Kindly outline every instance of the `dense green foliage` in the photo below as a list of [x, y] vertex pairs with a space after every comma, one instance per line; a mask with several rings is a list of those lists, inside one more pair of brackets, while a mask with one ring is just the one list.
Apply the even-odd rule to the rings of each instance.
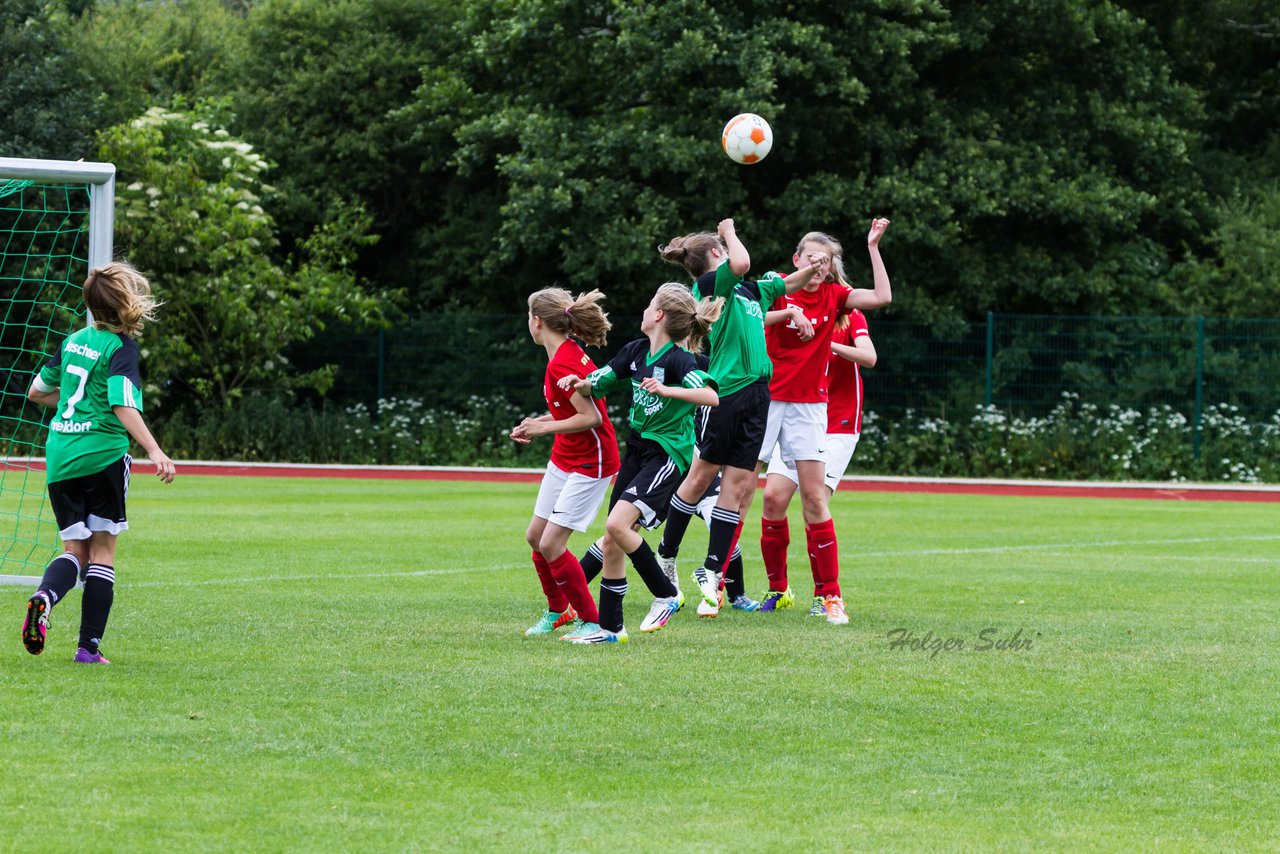
[[[263, 0], [259, 2], [102, 0], [65, 4], [26, 0], [7, 5], [0, 31], [15, 109], [0, 111], [6, 154], [97, 156], [83, 128], [121, 122], [178, 99], [225, 98], [228, 130], [278, 165], [265, 205], [277, 222], [282, 255], [354, 201], [369, 211], [378, 241], [359, 252], [358, 272], [384, 289], [404, 288], [411, 308], [511, 309], [525, 292], [551, 281], [606, 288], [618, 312], [640, 307], [651, 284], [670, 276], [651, 251], [657, 241], [735, 215], [760, 269], [785, 263], [791, 243], [805, 228], [822, 227], [846, 239], [854, 272], [862, 272], [861, 238], [867, 218], [880, 212], [896, 219], [886, 246], [903, 313], [926, 320], [987, 310], [1271, 314], [1280, 309], [1276, 240], [1280, 98], [1280, 14], [1261, 0], [1122, 3], [902, 0], [857, 3], [573, 0], [513, 0], [462, 4], [431, 0]], [[778, 132], [774, 154], [757, 168], [738, 168], [717, 152], [718, 129], [727, 117], [745, 109], [768, 116]]]
[[0, 5], [0, 155], [64, 159], [91, 158], [95, 129], [103, 119], [104, 94], [94, 78], [88, 56], [72, 50], [66, 11], [58, 4], [34, 0], [10, 0]]
[[337, 207], [333, 218], [298, 243], [298, 253], [276, 262], [274, 222], [260, 204], [267, 163], [247, 144], [196, 116], [152, 108], [140, 118], [102, 133], [102, 158], [115, 163], [128, 182], [118, 184], [117, 238], [145, 260], [164, 304], [162, 319], [145, 338], [149, 393], [171, 393], [206, 404], [230, 405], [246, 386], [326, 389], [331, 379], [326, 368], [300, 374], [291, 370], [282, 353], [288, 346], [309, 338], [328, 316], [345, 322], [374, 321], [380, 316], [379, 301], [363, 292], [349, 267], [356, 246], [372, 241], [364, 235], [368, 220], [357, 206]]
[[[225, 280], [260, 295], [305, 290], [332, 272], [342, 282], [297, 334], [268, 334], [243, 357], [273, 362], [329, 319], [452, 310], [519, 312], [527, 292], [553, 282], [604, 289], [620, 329], [628, 329], [657, 282], [684, 274], [657, 261], [656, 243], [734, 215], [758, 270], [786, 264], [795, 238], [814, 227], [842, 237], [854, 279], [868, 279], [862, 236], [872, 214], [894, 218], [884, 249], [897, 294], [891, 313], [945, 330], [987, 312], [1275, 316], [1280, 310], [1280, 15], [1264, 0], [1154, 2], [867, 0], [861, 2], [541, 0], [454, 3], [443, 0], [76, 0], [17, 0], [0, 13], [0, 151], [9, 155], [119, 159], [123, 212], [118, 248], [155, 276], [179, 312], [177, 290], [209, 288], [205, 308], [226, 297]], [[262, 215], [211, 217], [231, 175], [192, 166], [190, 143], [143, 144], [136, 120], [157, 111], [191, 116], [249, 146], [272, 171], [251, 189]], [[245, 372], [230, 336], [200, 362], [175, 358], [162, 369], [204, 400], [241, 388], [317, 385], [290, 368]], [[736, 167], [717, 150], [721, 123], [744, 109], [765, 114], [776, 130], [775, 152], [757, 167]], [[223, 229], [236, 273], [222, 259], [174, 259], [185, 240], [184, 210], [202, 212], [204, 230], [190, 252], [212, 252]], [[193, 313], [154, 332], [174, 354], [210, 347]], [[301, 303], [266, 299], [267, 327], [294, 327]], [[130, 187], [164, 188], [153, 221]]]

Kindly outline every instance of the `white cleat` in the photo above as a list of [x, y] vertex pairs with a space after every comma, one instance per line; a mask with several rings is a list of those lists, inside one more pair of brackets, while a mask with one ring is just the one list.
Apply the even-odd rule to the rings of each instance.
[[640, 632], [652, 632], [657, 631], [664, 627], [672, 616], [679, 610], [680, 605], [676, 597], [655, 598], [648, 614], [640, 626]]
[[580, 644], [623, 643], [628, 643], [628, 636], [625, 627], [615, 633], [598, 626], [593, 631], [579, 635], [572, 640], [573, 643]]
[[827, 620], [829, 624], [838, 625], [845, 625], [849, 623], [849, 618], [846, 611], [845, 605], [841, 597], [835, 596], [829, 596], [824, 599]]
[[704, 567], [700, 567], [693, 572], [693, 578], [698, 587], [702, 598], [705, 603], [718, 609], [720, 604], [719, 595], [719, 579], [717, 574]]

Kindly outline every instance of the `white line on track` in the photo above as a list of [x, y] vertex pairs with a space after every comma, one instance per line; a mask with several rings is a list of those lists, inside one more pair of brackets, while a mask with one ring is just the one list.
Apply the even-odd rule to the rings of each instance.
[[[495, 566], [443, 569], [362, 573], [339, 573], [259, 576], [228, 578], [218, 578], [197, 580], [179, 579], [144, 581], [127, 584], [134, 588], [184, 586], [206, 586], [252, 584], [268, 582], [277, 582], [390, 578], [401, 578], [425, 576], [438, 576], [499, 570], [509, 571], [524, 568], [531, 568], [531, 564], [512, 564]], [[33, 577], [34, 582], [39, 580]]]
[[[1233, 564], [1256, 564], [1280, 566], [1280, 557], [1274, 558], [1222, 555], [1171, 555], [1128, 553], [1124, 553], [1109, 556], [1115, 559], [1131, 561], [1135, 560], [1152, 561], [1191, 561], [1216, 564], [1228, 563]], [[1082, 555], [1074, 552], [1039, 552], [1036, 556], [1079, 560]]]
[[994, 554], [1023, 551], [1046, 551], [1068, 549], [1108, 548], [1141, 545], [1172, 545], [1206, 543], [1268, 541], [1280, 541], [1280, 535], [1260, 535], [1165, 539], [1097, 541], [1091, 542], [1075, 542], [964, 548], [876, 551], [858, 552], [861, 557], [906, 557], [930, 555]]
[[[1012, 553], [1022, 551], [1043, 553], [1047, 556], [1078, 556], [1078, 550], [1132, 546], [1274, 541], [1280, 540], [1280, 535], [1260, 535], [1256, 536], [1230, 536], [1166, 539], [1124, 540], [1002, 546], [975, 548], [901, 550], [860, 552], [861, 557], [906, 557]], [[178, 579], [143, 581], [127, 584], [132, 588], [183, 586], [211, 586], [304, 581], [426, 577], [443, 576], [481, 571], [475, 567], [465, 568], [456, 568], [358, 573], [340, 573], [261, 576], [194, 580]], [[511, 571], [531, 568], [527, 563], [484, 566], [483, 571]], [[1273, 561], [1263, 558], [1247, 558], [1251, 561], [1280, 563], [1280, 559]], [[1208, 559], [1189, 556], [1178, 556], [1184, 559]], [[1070, 548], [1071, 553], [1053, 551]], [[1241, 558], [1227, 558], [1223, 560], [1246, 560]], [[1161, 559], [1168, 556], [1154, 556], [1153, 559]]]

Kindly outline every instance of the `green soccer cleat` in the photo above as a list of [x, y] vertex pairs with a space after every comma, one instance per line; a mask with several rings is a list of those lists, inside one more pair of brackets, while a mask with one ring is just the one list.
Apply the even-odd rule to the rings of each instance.
[[821, 617], [825, 618], [827, 615], [824, 598], [819, 596], [814, 596], [812, 602], [808, 615], [812, 617]]
[[561, 640], [573, 642], [584, 636], [600, 630], [600, 626], [596, 623], [584, 621], [580, 619], [576, 619], [572, 624], [569, 631], [559, 637]]
[[536, 636], [550, 634], [556, 629], [569, 623], [576, 619], [576, 613], [570, 605], [564, 612], [557, 612], [546, 610], [539, 621], [525, 631], [525, 636]]
[[781, 591], [769, 590], [760, 601], [760, 606], [759, 610], [765, 612], [772, 612], [793, 607], [795, 603], [795, 598], [790, 588], [785, 591]]

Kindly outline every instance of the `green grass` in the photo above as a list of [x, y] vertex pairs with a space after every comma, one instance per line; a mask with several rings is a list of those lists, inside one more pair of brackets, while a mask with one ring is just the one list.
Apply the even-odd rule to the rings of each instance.
[[[637, 632], [651, 598], [635, 578], [627, 602], [630, 645], [585, 647], [521, 636], [543, 607], [523, 538], [536, 485], [187, 477], [168, 487], [135, 478], [130, 532], [121, 539], [116, 604], [104, 648], [115, 663], [106, 669], [72, 666], [80, 594], [58, 607], [45, 655], [27, 656], [18, 637], [26, 589], [0, 586], [11, 634], [0, 648], [0, 851], [780, 850], [1037, 848], [1136, 849], [1275, 848], [1280, 842], [1280, 799], [1275, 782], [1280, 674], [1280, 532], [1275, 505], [839, 493], [834, 502], [851, 625], [836, 629], [795, 610], [772, 616], [734, 613], [698, 622], [690, 606], [655, 636]], [[892, 629], [966, 641], [963, 651], [891, 649]], [[981, 652], [972, 648], [984, 627], [1032, 639], [1031, 649]], [[761, 588], [757, 510], [744, 541], [750, 590]], [[792, 575], [802, 606], [810, 593], [802, 543], [792, 542]], [[701, 557], [706, 532], [691, 526], [681, 576]]]

